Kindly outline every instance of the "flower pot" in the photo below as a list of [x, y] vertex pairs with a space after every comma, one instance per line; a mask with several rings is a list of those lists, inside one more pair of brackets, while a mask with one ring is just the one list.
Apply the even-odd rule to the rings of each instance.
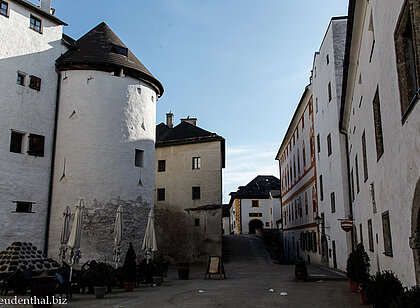
[[158, 286], [160, 286], [163, 282], [163, 276], [153, 276], [153, 282]]
[[95, 296], [96, 299], [103, 299], [105, 295], [107, 287], [105, 286], [94, 286]]
[[361, 304], [364, 305], [368, 305], [369, 303], [365, 292], [364, 291], [359, 289], [359, 292], [361, 300]]
[[354, 282], [350, 280], [349, 285], [350, 283], [350, 291], [354, 293], [357, 293], [359, 289], [359, 284], [356, 282]]
[[178, 266], [178, 278], [181, 280], [188, 280], [189, 278], [189, 274], [190, 270], [189, 265], [188, 263], [179, 263]]
[[134, 290], [135, 282], [124, 282], [124, 287], [126, 292], [132, 292]]

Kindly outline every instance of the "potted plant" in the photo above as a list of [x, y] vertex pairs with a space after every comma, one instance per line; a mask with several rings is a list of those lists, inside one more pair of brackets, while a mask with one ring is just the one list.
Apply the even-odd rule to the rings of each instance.
[[94, 290], [96, 299], [100, 299], [104, 298], [105, 292], [106, 294], [108, 279], [108, 266], [104, 263], [99, 263], [95, 265], [94, 266], [91, 271], [91, 276]]
[[128, 292], [133, 291], [134, 289], [136, 278], [136, 256], [132, 242], [129, 242], [129, 247], [125, 256], [123, 268], [124, 278], [124, 283], [125, 291]]
[[411, 288], [406, 288], [404, 293], [395, 299], [394, 299], [390, 305], [390, 308], [415, 308], [420, 307], [420, 288], [419, 286], [415, 286]]
[[404, 289], [401, 282], [395, 274], [391, 271], [382, 271], [384, 272], [379, 272], [372, 276], [370, 278], [367, 282], [363, 284], [363, 288], [366, 293], [367, 299], [371, 305], [375, 308], [387, 308], [391, 306], [392, 301], [396, 299], [404, 294]]
[[350, 288], [351, 292], [357, 292], [359, 289], [359, 284], [369, 279], [370, 262], [369, 257], [365, 251], [363, 246], [360, 242], [354, 251], [350, 253], [347, 262], [346, 274], [350, 281]]

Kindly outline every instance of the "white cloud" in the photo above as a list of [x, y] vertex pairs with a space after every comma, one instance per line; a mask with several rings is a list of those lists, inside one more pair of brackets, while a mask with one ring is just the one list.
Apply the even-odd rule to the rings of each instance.
[[242, 145], [227, 148], [227, 160], [226, 167], [224, 171], [223, 182], [223, 202], [226, 203], [230, 200], [229, 193], [237, 190], [238, 186], [242, 186], [245, 185], [258, 175], [273, 175], [277, 177], [279, 176], [278, 163], [275, 159], [279, 145], [280, 144], [264, 144]]

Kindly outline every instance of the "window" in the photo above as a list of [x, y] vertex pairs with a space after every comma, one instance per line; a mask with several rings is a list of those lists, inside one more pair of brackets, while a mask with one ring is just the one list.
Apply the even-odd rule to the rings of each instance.
[[372, 226], [372, 221], [370, 218], [368, 221], [368, 231], [369, 245], [369, 249], [372, 253], [374, 250], [373, 233]]
[[298, 202], [299, 212], [299, 216], [302, 217], [302, 206], [301, 197], [299, 197]]
[[37, 18], [32, 15], [30, 17], [30, 28], [37, 32], [42, 33], [41, 30], [41, 20]]
[[328, 134], [327, 139], [327, 147], [328, 155], [329, 157], [332, 153], [331, 137], [331, 134]]
[[364, 182], [366, 182], [368, 178], [368, 173], [367, 156], [366, 143], [366, 139], [365, 130], [362, 135], [362, 149], [363, 159], [364, 177]]
[[33, 202], [28, 202], [16, 201], [16, 212], [19, 213], [32, 213], [32, 206]]
[[193, 157], [192, 160], [192, 168], [193, 170], [200, 169], [201, 167], [201, 157]]
[[324, 198], [323, 197], [323, 188], [322, 175], [319, 176], [320, 190], [320, 199], [322, 202]]
[[331, 82], [329, 82], [328, 85], [328, 95], [329, 103], [332, 99], [332, 93], [331, 86]]
[[382, 129], [381, 114], [380, 107], [379, 92], [377, 88], [373, 101], [373, 110], [374, 118], [375, 138], [376, 144], [377, 160], [379, 161], [384, 151], [383, 134]]
[[266, 221], [265, 226], [268, 227], [270, 226], [268, 221], [267, 223]]
[[166, 160], [158, 160], [158, 172], [165, 172], [166, 170]]
[[253, 208], [257, 207], [258, 209], [259, 205], [259, 200], [252, 200], [252, 206]]
[[28, 154], [30, 155], [42, 157], [44, 156], [44, 151], [45, 137], [40, 135], [32, 134], [30, 134], [29, 137], [29, 147]]
[[15, 82], [19, 85], [24, 86], [25, 84], [25, 75], [21, 73], [18, 73], [17, 76], [17, 82]]
[[313, 248], [312, 246], [313, 250], [314, 253], [317, 252], [317, 236], [315, 232], [312, 232]]
[[300, 157], [299, 148], [297, 151], [297, 165], [298, 173], [299, 175], [301, 171], [300, 170]]
[[11, 131], [11, 137], [10, 148], [10, 152], [17, 153], [22, 153], [23, 138], [24, 134], [15, 131]]
[[393, 256], [392, 248], [392, 244], [391, 233], [389, 215], [389, 211], [388, 211], [384, 213], [383, 212], [382, 217], [383, 232], [384, 246], [384, 254], [388, 256]]
[[32, 76], [29, 76], [30, 80], [29, 82], [29, 86], [32, 90], [33, 89], [37, 91], [40, 91], [41, 85], [41, 78], [34, 76], [30, 75]]
[[403, 123], [416, 103], [419, 99], [420, 77], [420, 67], [419, 63], [420, 59], [420, 49], [414, 47], [419, 45], [418, 38], [415, 34], [420, 32], [420, 25], [418, 19], [414, 18], [419, 8], [418, 1], [410, 0], [406, 0], [403, 6], [395, 32], [394, 36], [395, 44], [397, 67], [400, 96], [401, 113]]
[[6, 17], [8, 17], [8, 3], [3, 1], [0, 1], [0, 15], [2, 15]]
[[372, 206], [372, 210], [375, 215], [377, 212], [375, 196], [374, 182], [373, 181], [370, 185], [370, 190]]
[[357, 153], [355, 156], [355, 163], [356, 179], [356, 186], [357, 192], [358, 194], [360, 190], [359, 175], [358, 168], [358, 164]]
[[254, 213], [249, 213], [249, 217], [262, 217], [262, 213], [258, 213], [252, 212]]
[[304, 129], [304, 114], [303, 114], [301, 119], [302, 123], [302, 132]]
[[295, 182], [297, 178], [296, 173], [296, 165], [295, 156], [293, 159], [293, 171]]
[[144, 152], [145, 151], [141, 150], [136, 149], [135, 152], [135, 166], [139, 167], [143, 167], [144, 165]]
[[329, 54], [327, 54], [326, 58], [326, 62], [328, 66], [329, 64]]
[[195, 218], [194, 221], [194, 226], [200, 226], [200, 219], [199, 218]]
[[330, 194], [331, 206], [331, 213], [335, 213], [336, 210], [335, 205], [335, 192], [333, 192]]
[[111, 44], [110, 51], [110, 52], [123, 55], [126, 56], [128, 56], [128, 49], [126, 47], [120, 46], [113, 44]]
[[318, 113], [318, 98], [316, 98], [315, 101], [316, 113]]
[[318, 133], [317, 138], [317, 151], [319, 154], [321, 149], [320, 146], [320, 137]]
[[363, 232], [362, 229], [363, 231], [362, 225], [361, 223], [359, 226], [360, 240], [360, 242], [363, 246]]
[[164, 201], [165, 199], [165, 188], [158, 188], [157, 191], [157, 200], [160, 201]]
[[369, 41], [370, 39], [371, 50], [369, 59], [369, 63], [371, 62], [374, 50], [375, 44], [374, 23], [373, 25], [373, 11], [371, 11], [369, 23], [368, 29], [370, 34]]
[[197, 187], [192, 187], [192, 199], [195, 200], [200, 199], [200, 188], [199, 186]]
[[306, 154], [305, 149], [305, 145], [303, 142], [302, 151], [303, 166], [304, 172], [306, 169]]

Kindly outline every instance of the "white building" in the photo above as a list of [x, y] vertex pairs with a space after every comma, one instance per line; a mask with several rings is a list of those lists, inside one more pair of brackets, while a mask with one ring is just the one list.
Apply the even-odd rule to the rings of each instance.
[[0, 117], [0, 155], [2, 163], [0, 165], [0, 250], [3, 250], [14, 241], [29, 241], [41, 249], [45, 246], [47, 239], [46, 227], [50, 205], [49, 200], [51, 192], [50, 182], [53, 154], [58, 75], [55, 70], [55, 60], [68, 49], [62, 42], [64, 22], [50, 14], [49, 1], [41, 1], [41, 8], [27, 1], [0, 1], [0, 91], [2, 95]]
[[85, 260], [100, 256], [110, 259], [112, 254], [113, 227], [117, 206], [121, 204], [124, 208], [124, 245], [131, 241], [140, 242], [143, 236], [149, 210], [153, 207], [154, 175], [155, 103], [163, 91], [163, 87], [111, 30], [104, 22], [76, 41], [63, 34], [64, 23], [51, 14], [51, 1], [42, 0], [39, 7], [25, 0], [1, 1], [0, 30], [0, 60], [2, 65], [0, 89], [4, 95], [0, 141], [2, 145], [0, 150], [7, 163], [0, 166], [0, 197], [4, 206], [1, 210], [1, 249], [16, 240], [29, 241], [48, 250], [50, 256], [58, 256], [58, 250], [62, 216], [66, 206], [70, 205], [74, 213], [74, 206], [80, 197], [85, 201], [85, 224], [81, 249]]
[[348, 156], [350, 175], [351, 198], [358, 242], [363, 242], [371, 261], [371, 273], [381, 270], [393, 270], [405, 285], [412, 285], [420, 282], [420, 234], [420, 111], [419, 106], [420, 68], [420, 2], [415, 0], [350, 0], [343, 84], [343, 91], [340, 129], [348, 137]]
[[231, 193], [231, 203], [230, 214], [233, 234], [255, 234], [257, 230], [268, 229], [277, 229], [276, 221], [281, 218], [280, 197], [280, 180], [273, 176], [260, 176], [262, 175], [256, 177], [250, 182], [247, 185], [239, 187], [237, 192]]
[[350, 212], [349, 205], [346, 156], [346, 141], [345, 135], [341, 134], [338, 129], [341, 98], [341, 91], [343, 63], [346, 34], [347, 17], [336, 17], [331, 20], [320, 48], [315, 54], [312, 73], [312, 88], [314, 104], [314, 132], [316, 143], [316, 166], [318, 186], [318, 205], [319, 215], [323, 220], [325, 234], [321, 234], [322, 244], [326, 246], [320, 250], [328, 253], [322, 254], [322, 260], [325, 265], [346, 271], [347, 256], [351, 250], [351, 233], [344, 232], [341, 228], [339, 219], [349, 218]]
[[168, 112], [166, 124], [161, 122], [156, 128], [155, 177], [155, 221], [159, 253], [166, 255], [174, 262], [184, 262], [207, 261], [209, 255], [221, 255], [222, 233], [222, 170], [225, 166], [225, 139], [215, 133], [210, 132], [198, 127], [196, 118], [185, 118], [177, 125], [173, 127], [173, 114]]
[[[301, 257], [309, 263], [321, 263], [321, 252], [324, 257], [327, 253], [325, 241], [328, 241], [325, 236], [320, 238], [321, 234], [325, 234], [325, 224], [320, 228], [315, 222], [315, 217], [319, 215], [317, 196], [317, 174], [315, 160], [315, 150], [313, 104], [311, 85], [308, 85], [305, 90], [297, 107], [282, 143], [276, 156], [279, 164], [281, 183], [281, 192], [283, 231], [283, 242], [286, 261], [292, 262]], [[323, 250], [320, 249], [320, 239], [322, 243]]]

